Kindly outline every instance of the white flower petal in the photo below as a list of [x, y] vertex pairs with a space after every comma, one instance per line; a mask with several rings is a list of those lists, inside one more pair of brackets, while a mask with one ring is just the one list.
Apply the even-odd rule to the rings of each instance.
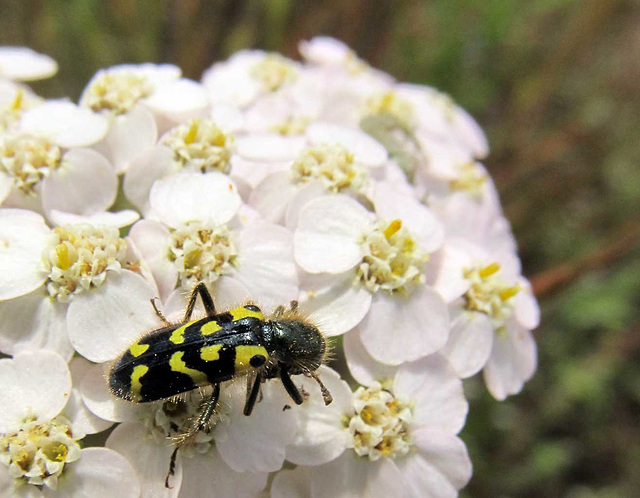
[[0, 352], [13, 355], [20, 351], [30, 349], [41, 349], [58, 352], [66, 361], [70, 359], [74, 352], [67, 333], [66, 321], [67, 305], [50, 299], [43, 289], [37, 289], [30, 293], [8, 301], [0, 301]]
[[60, 355], [51, 351], [37, 350], [23, 352], [15, 355], [14, 359], [0, 359], [0, 377], [2, 381], [0, 388], [0, 394], [3, 401], [0, 405], [0, 433], [7, 433], [11, 428], [15, 428], [25, 416], [34, 415], [41, 420], [48, 420], [58, 415], [68, 401], [71, 390], [71, 376], [65, 360]]
[[418, 454], [413, 454], [398, 462], [406, 483], [405, 494], [408, 498], [421, 498], [427, 496], [430, 498], [456, 498], [458, 494], [456, 489], [446, 476], [435, 467], [425, 458]]
[[385, 220], [390, 220], [400, 219], [419, 240], [424, 249], [432, 253], [441, 246], [444, 238], [444, 230], [441, 223], [432, 211], [413, 197], [407, 196], [405, 189], [400, 189], [387, 182], [379, 182], [375, 185], [374, 196], [374, 202], [377, 214]]
[[530, 330], [539, 326], [540, 322], [540, 309], [529, 283], [526, 279], [520, 278], [518, 283], [521, 288], [520, 292], [513, 297], [514, 313], [515, 318], [520, 325]]
[[382, 496], [398, 496], [405, 488], [405, 479], [392, 459], [382, 458], [376, 461], [371, 461], [355, 456], [355, 452], [347, 451], [340, 457], [325, 465], [314, 468], [311, 474], [311, 495], [315, 498], [376, 498]]
[[305, 147], [305, 141], [303, 137], [289, 136], [285, 136], [277, 134], [254, 134], [238, 138], [236, 145], [238, 154], [246, 159], [261, 161], [289, 161], [295, 159]]
[[136, 498], [140, 496], [141, 486], [133, 467], [127, 459], [115, 451], [107, 448], [92, 447], [81, 449], [79, 460], [65, 468], [64, 479], [60, 480], [56, 495], [71, 498], [97, 496], [108, 496], [122, 498]]
[[261, 492], [266, 486], [268, 474], [260, 472], [248, 472], [240, 473], [235, 471], [225, 464], [216, 450], [212, 448], [205, 454], [194, 454], [193, 458], [182, 457], [183, 476], [181, 488], [182, 495], [186, 497], [200, 497], [211, 496], [213, 488], [215, 498], [258, 497], [263, 496]]
[[487, 156], [489, 152], [489, 147], [487, 139], [482, 129], [469, 113], [457, 105], [455, 109], [453, 125], [457, 132], [457, 135], [470, 150], [476, 158], [483, 158]]
[[256, 186], [251, 193], [249, 200], [249, 205], [258, 211], [265, 220], [275, 223], [281, 223], [284, 219], [285, 213], [289, 202], [293, 197], [299, 188], [290, 182], [289, 177], [289, 173], [285, 171], [281, 171], [269, 175]]
[[79, 385], [78, 389], [87, 408], [95, 415], [106, 421], [113, 422], [120, 422], [134, 420], [138, 417], [141, 411], [140, 406], [116, 397], [109, 390], [107, 378], [109, 370], [109, 365], [105, 364], [96, 364], [91, 366]]
[[400, 366], [397, 372], [394, 385], [394, 391], [396, 395], [414, 401], [412, 424], [414, 428], [426, 427], [443, 431], [452, 434], [458, 433], [464, 425], [468, 407], [462, 388], [462, 382], [457, 378], [444, 357], [438, 354], [434, 354], [415, 362], [407, 363]]
[[481, 370], [487, 362], [491, 353], [494, 335], [494, 330], [490, 318], [484, 313], [464, 311], [457, 305], [452, 313], [451, 331], [448, 342], [440, 352], [448, 358], [453, 369], [460, 378], [468, 378]]
[[292, 470], [282, 470], [277, 473], [273, 479], [270, 491], [271, 498], [290, 498], [311, 497], [310, 480], [311, 468], [307, 467], [299, 466]]
[[73, 433], [75, 437], [81, 437], [87, 434], [93, 434], [104, 431], [114, 424], [110, 421], [104, 420], [91, 412], [84, 403], [80, 392], [76, 389], [72, 389], [70, 399], [62, 413], [67, 418], [71, 421]]
[[141, 496], [152, 498], [174, 498], [178, 496], [183, 478], [182, 459], [179, 451], [176, 461], [175, 472], [170, 478], [171, 488], [166, 488], [164, 484], [169, 467], [172, 452], [174, 448], [169, 441], [158, 443], [150, 436], [146, 427], [139, 423], [123, 423], [115, 428], [107, 440], [106, 446], [116, 451], [128, 459], [139, 479]]
[[131, 162], [156, 144], [158, 134], [156, 122], [151, 112], [141, 105], [137, 105], [132, 110], [125, 114], [114, 116], [111, 121], [108, 133], [100, 143], [96, 144], [95, 148], [109, 158], [117, 173], [127, 171]]
[[91, 361], [102, 362], [113, 359], [127, 348], [142, 332], [158, 328], [161, 324], [150, 303], [155, 294], [153, 287], [140, 276], [124, 269], [118, 275], [109, 275], [106, 282], [100, 288], [93, 288], [88, 292], [76, 295], [70, 304], [67, 316], [68, 331], [71, 342], [77, 351]]
[[302, 268], [309, 272], [314, 273], [326, 272], [331, 273], [340, 273], [355, 267], [361, 260], [363, 255], [359, 239], [373, 224], [374, 216], [356, 201], [343, 195], [321, 197], [310, 201], [301, 209], [297, 229], [294, 235], [294, 250], [296, 261]]
[[48, 101], [27, 111], [22, 115], [21, 126], [22, 131], [45, 138], [62, 147], [68, 148], [88, 146], [96, 143], [104, 137], [108, 130], [108, 121], [102, 116], [94, 113], [88, 109], [82, 108], [70, 102], [62, 101]]
[[41, 216], [30, 211], [15, 209], [1, 209], [0, 214], [0, 300], [11, 299], [31, 292], [41, 286], [46, 279], [46, 274], [41, 271], [41, 255], [50, 231]]
[[128, 226], [136, 222], [140, 217], [138, 212], [131, 210], [125, 210], [114, 212], [103, 211], [87, 215], [80, 215], [52, 209], [48, 214], [49, 219], [58, 226], [62, 226], [70, 224], [82, 224], [87, 223], [96, 226], [102, 225], [120, 228]]
[[90, 149], [82, 148], [71, 150], [64, 154], [61, 166], [42, 182], [42, 202], [45, 213], [54, 209], [70, 213], [88, 215], [104, 211], [114, 203], [118, 188], [117, 175], [107, 160], [100, 154]]
[[155, 221], [147, 220], [141, 220], [132, 227], [129, 233], [129, 237], [138, 249], [152, 273], [159, 290], [161, 299], [164, 301], [174, 291], [178, 277], [177, 268], [166, 258], [170, 234], [168, 229], [163, 225]]
[[13, 187], [13, 181], [11, 177], [4, 173], [0, 173], [0, 204], [2, 204], [7, 197], [11, 191]]
[[38, 53], [26, 47], [12, 47], [6, 46], [0, 48], [0, 77], [11, 80], [26, 81], [45, 79], [55, 75], [58, 69], [57, 62], [47, 55]]
[[146, 150], [136, 157], [136, 159], [130, 163], [129, 168], [125, 174], [123, 184], [123, 191], [128, 199], [141, 210], [142, 213], [147, 214], [150, 208], [149, 203], [149, 195], [152, 187], [155, 181], [175, 173], [176, 169], [173, 162], [173, 155], [172, 150], [165, 146], [160, 145]]
[[208, 94], [204, 87], [199, 83], [185, 78], [180, 79], [159, 85], [153, 93], [143, 101], [147, 106], [158, 115], [161, 121], [165, 121], [164, 129], [171, 126], [195, 117], [207, 117], [209, 113], [209, 101]]
[[156, 181], [151, 190], [150, 199], [150, 205], [155, 215], [168, 225], [173, 228], [191, 221], [198, 220], [215, 224], [226, 223], [235, 215], [242, 203], [236, 187], [226, 174], [214, 172], [205, 174], [187, 173], [176, 175]]
[[317, 36], [309, 40], [304, 40], [299, 43], [298, 49], [304, 59], [311, 63], [318, 64], [338, 65], [343, 64], [352, 53], [351, 49], [341, 41], [331, 37], [325, 36]]
[[311, 395], [301, 406], [293, 406], [297, 420], [298, 427], [296, 437], [292, 443], [287, 447], [286, 456], [288, 461], [300, 465], [320, 465], [335, 459], [345, 451], [347, 440], [349, 436], [343, 425], [343, 417], [347, 414], [353, 412], [352, 403], [352, 393], [347, 383], [334, 371], [327, 367], [322, 367], [319, 371], [320, 378], [333, 397], [333, 402], [329, 405], [325, 405], [317, 383], [312, 379], [301, 377], [294, 377], [296, 385], [301, 387]]
[[449, 334], [449, 315], [447, 307], [440, 295], [428, 285], [419, 285], [408, 298], [392, 296], [383, 291], [375, 293], [369, 312], [360, 325], [360, 337], [369, 354], [378, 361], [391, 365], [395, 365], [407, 361], [412, 361], [437, 351], [445, 345]]
[[435, 275], [430, 281], [433, 286], [442, 296], [447, 303], [449, 303], [462, 296], [468, 289], [470, 284], [469, 280], [464, 277], [464, 268], [470, 268], [473, 262], [473, 255], [467, 248], [468, 244], [463, 244], [458, 240], [452, 240], [448, 239], [438, 252], [433, 257], [429, 264], [429, 271]]
[[326, 336], [334, 336], [344, 334], [360, 323], [370, 309], [372, 300], [372, 294], [361, 286], [353, 285], [353, 271], [350, 270], [341, 274], [332, 275], [328, 274], [307, 275], [304, 277], [303, 290], [299, 298], [301, 311], [320, 327]]
[[241, 415], [245, 397], [240, 394], [244, 389], [245, 382], [239, 380], [235, 386], [226, 385], [222, 397], [236, 389], [234, 395], [226, 400], [232, 405], [232, 422], [228, 425], [218, 425], [214, 434], [217, 448], [224, 462], [237, 472], [251, 471], [272, 472], [281, 468], [285, 458], [285, 446], [291, 442], [296, 433], [292, 429], [295, 423], [292, 410], [283, 411], [284, 405], [292, 403], [281, 384], [273, 380], [262, 385], [263, 399], [255, 407], [251, 418]]
[[471, 464], [465, 444], [458, 437], [443, 433], [436, 430], [426, 429], [420, 429], [412, 433], [413, 440], [419, 451], [419, 455], [428, 461], [428, 463], [444, 475], [447, 479], [457, 490], [463, 488], [468, 482], [471, 476], [472, 470]]
[[314, 199], [327, 194], [327, 191], [321, 181], [317, 180], [312, 180], [300, 188], [298, 188], [293, 197], [289, 200], [285, 217], [285, 224], [289, 229], [294, 230], [297, 228], [301, 209], [309, 202]]
[[387, 160], [388, 156], [387, 152], [383, 145], [364, 132], [357, 129], [350, 128], [339, 125], [326, 122], [316, 122], [307, 127], [306, 134], [311, 143], [316, 144], [326, 143], [327, 144], [340, 144], [353, 153], [356, 161], [369, 167], [380, 167]]
[[494, 398], [501, 401], [509, 395], [520, 393], [525, 381], [529, 380], [535, 371], [537, 363], [537, 348], [531, 332], [512, 323], [503, 333], [499, 333], [495, 335], [491, 356], [484, 370], [484, 376], [487, 387]]
[[240, 130], [244, 127], [244, 115], [234, 106], [222, 103], [218, 103], [211, 109], [211, 118], [215, 123], [226, 131], [231, 132], [236, 132]]
[[376, 361], [369, 355], [360, 338], [359, 330], [357, 329], [346, 334], [343, 338], [344, 353], [350, 373], [358, 383], [367, 386], [371, 386], [376, 381], [381, 383], [394, 378], [397, 368], [392, 366], [386, 365]]
[[246, 287], [257, 302], [266, 307], [276, 306], [297, 298], [298, 291], [296, 267], [293, 258], [293, 242], [291, 232], [284, 227], [263, 223], [250, 225], [239, 233], [238, 254], [236, 269], [234, 277]]

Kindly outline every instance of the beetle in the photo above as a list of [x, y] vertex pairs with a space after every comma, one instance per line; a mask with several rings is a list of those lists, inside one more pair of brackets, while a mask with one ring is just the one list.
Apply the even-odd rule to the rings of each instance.
[[[151, 299], [151, 304], [164, 326], [144, 334], [114, 361], [108, 375], [109, 386], [112, 393], [120, 398], [134, 402], [145, 403], [171, 398], [200, 387], [213, 386], [211, 393], [202, 404], [192, 427], [178, 439], [179, 445], [199, 431], [205, 429], [215, 411], [220, 394], [220, 383], [241, 376], [247, 375], [247, 393], [243, 412], [247, 417], [251, 414], [258, 398], [261, 384], [268, 379], [279, 378], [293, 402], [299, 405], [303, 403], [303, 396], [290, 377], [301, 374], [312, 378], [319, 384], [325, 405], [332, 403], [332, 396], [315, 372], [326, 361], [328, 349], [326, 340], [320, 330], [299, 313], [297, 301], [291, 301], [289, 308], [278, 306], [271, 316], [265, 317], [257, 305], [249, 303], [217, 314], [213, 298], [202, 281], [192, 289], [182, 322], [170, 324]], [[207, 316], [196, 320], [191, 319], [199, 294]], [[174, 467], [176, 447], [171, 463], [170, 474]]]

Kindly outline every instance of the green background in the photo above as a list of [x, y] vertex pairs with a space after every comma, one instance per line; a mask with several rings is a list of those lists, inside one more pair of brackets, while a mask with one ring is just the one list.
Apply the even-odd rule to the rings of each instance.
[[47, 97], [71, 96], [75, 100], [96, 69], [124, 62], [171, 62], [180, 66], [188, 77], [198, 79], [207, 66], [246, 46], [274, 50], [295, 58], [297, 41], [319, 34], [333, 35], [351, 45], [365, 60], [403, 80], [430, 84], [448, 93], [475, 116], [488, 135], [493, 149], [485, 163], [498, 185], [505, 211], [518, 238], [526, 275], [531, 279], [543, 309], [543, 324], [536, 332], [540, 352], [538, 373], [521, 394], [501, 403], [491, 400], [478, 378], [465, 383], [471, 406], [464, 434], [474, 465], [474, 475], [463, 497], [640, 497], [640, 273], [640, 3], [630, 0], [530, 0], [351, 1], [57, 0], [0, 0], [0, 44], [25, 45], [52, 56], [61, 64], [58, 76], [32, 86]]

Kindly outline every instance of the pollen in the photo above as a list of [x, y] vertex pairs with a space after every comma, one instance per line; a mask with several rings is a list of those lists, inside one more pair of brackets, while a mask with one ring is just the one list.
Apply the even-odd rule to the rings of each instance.
[[449, 182], [450, 188], [455, 191], [461, 191], [466, 192], [470, 195], [477, 198], [481, 196], [487, 180], [487, 175], [484, 170], [479, 164], [472, 161], [468, 161], [458, 166], [458, 176]]
[[289, 82], [293, 81], [297, 76], [297, 71], [293, 62], [278, 54], [268, 54], [261, 60], [257, 62], [251, 67], [249, 72], [250, 76], [261, 83], [265, 91], [270, 92], [276, 91]]
[[367, 172], [362, 168], [357, 166], [354, 162], [354, 155], [342, 146], [337, 144], [330, 145], [322, 144], [303, 151], [293, 163], [291, 167], [290, 177], [293, 183], [304, 183], [314, 179], [320, 180], [329, 191], [336, 193], [349, 189], [356, 191], [363, 191], [369, 180]]
[[52, 231], [47, 245], [42, 254], [43, 269], [49, 274], [46, 285], [49, 295], [61, 302], [68, 302], [71, 295], [87, 291], [94, 287], [98, 287], [104, 283], [108, 271], [118, 271], [122, 268], [131, 266], [127, 259], [127, 242], [119, 236], [118, 230], [113, 227], [97, 227], [82, 224], [59, 227]]
[[25, 419], [17, 431], [6, 434], [0, 434], [0, 463], [7, 466], [10, 474], [18, 484], [29, 484], [37, 486], [45, 485], [52, 489], [56, 488], [57, 481], [64, 469], [66, 464], [76, 461], [80, 456], [80, 446], [72, 433], [70, 420], [59, 416], [48, 422], [41, 422], [32, 417]]
[[7, 174], [13, 181], [14, 188], [20, 190], [23, 194], [32, 196], [36, 195], [38, 186], [43, 179], [60, 166], [62, 157], [62, 149], [42, 138], [27, 135], [5, 134], [0, 139], [0, 172]]
[[496, 330], [500, 328], [508, 317], [512, 314], [513, 308], [512, 298], [518, 294], [521, 290], [518, 285], [511, 285], [504, 281], [500, 273], [501, 266], [494, 262], [488, 265], [463, 270], [463, 276], [470, 281], [470, 286], [464, 296], [466, 310], [484, 313], [490, 317]]
[[153, 86], [146, 76], [138, 72], [126, 69], [117, 68], [103, 71], [95, 77], [93, 81], [86, 91], [82, 99], [81, 105], [91, 108], [94, 112], [110, 111], [116, 114], [123, 114], [129, 112], [139, 100], [152, 94]]
[[14, 99], [0, 109], [0, 132], [4, 132], [9, 131], [15, 128], [24, 112], [42, 102], [42, 99], [26, 94], [22, 88], [18, 88]]
[[173, 150], [175, 164], [180, 168], [186, 168], [195, 169], [202, 173], [213, 171], [219, 171], [226, 174], [230, 173], [231, 167], [230, 159], [233, 151], [235, 139], [232, 134], [226, 133], [212, 121], [207, 119], [193, 119], [187, 123], [177, 126], [165, 134], [159, 142]]
[[311, 120], [311, 118], [307, 116], [290, 116], [281, 122], [273, 124], [269, 127], [269, 131], [285, 136], [292, 136], [304, 134]]
[[390, 91], [375, 94], [367, 100], [364, 115], [379, 114], [390, 114], [396, 118], [401, 123], [410, 129], [415, 125], [415, 112], [412, 104], [408, 101], [398, 96], [396, 92]]
[[396, 458], [405, 455], [410, 451], [409, 432], [409, 427], [413, 417], [410, 403], [396, 397], [390, 389], [385, 389], [378, 383], [366, 388], [360, 387], [354, 394], [353, 406], [356, 413], [349, 419], [345, 420], [344, 424], [350, 435], [347, 447], [353, 448], [357, 455], [373, 461], [383, 457]]
[[174, 265], [178, 273], [180, 282], [183, 288], [192, 288], [201, 281], [211, 284], [221, 276], [229, 273], [233, 270], [238, 254], [233, 232], [225, 225], [213, 226], [199, 222], [192, 222], [174, 230], [171, 234], [168, 250], [168, 258]]
[[365, 255], [356, 270], [355, 281], [363, 285], [372, 292], [384, 290], [392, 294], [409, 295], [415, 287], [425, 281], [424, 272], [424, 267], [429, 255], [420, 248], [411, 232], [403, 225], [401, 220], [397, 219], [390, 222], [379, 220], [374, 229], [363, 238], [361, 245]]

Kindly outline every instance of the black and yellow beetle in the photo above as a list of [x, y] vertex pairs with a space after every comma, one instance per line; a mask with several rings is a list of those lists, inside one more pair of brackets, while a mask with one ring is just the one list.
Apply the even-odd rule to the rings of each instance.
[[[152, 301], [153, 307], [165, 326], [144, 335], [127, 349], [112, 365], [109, 375], [109, 386], [113, 394], [128, 401], [144, 403], [169, 398], [200, 387], [212, 385], [213, 389], [209, 399], [205, 401], [194, 425], [188, 432], [192, 434], [206, 427], [215, 410], [220, 392], [220, 383], [242, 375], [248, 376], [247, 391], [244, 414], [250, 415], [258, 397], [261, 383], [268, 379], [280, 378], [288, 394], [297, 405], [303, 403], [303, 397], [291, 379], [291, 375], [303, 374], [316, 380], [320, 386], [325, 404], [331, 403], [332, 397], [315, 372], [325, 361], [327, 353], [326, 341], [320, 330], [297, 313], [297, 301], [292, 301], [289, 310], [281, 305], [266, 319], [256, 304], [248, 304], [220, 313], [216, 313], [214, 302], [204, 283], [198, 283], [191, 293], [182, 323], [172, 324], [168, 322]], [[205, 318], [190, 320], [199, 294], [206, 310]]]

